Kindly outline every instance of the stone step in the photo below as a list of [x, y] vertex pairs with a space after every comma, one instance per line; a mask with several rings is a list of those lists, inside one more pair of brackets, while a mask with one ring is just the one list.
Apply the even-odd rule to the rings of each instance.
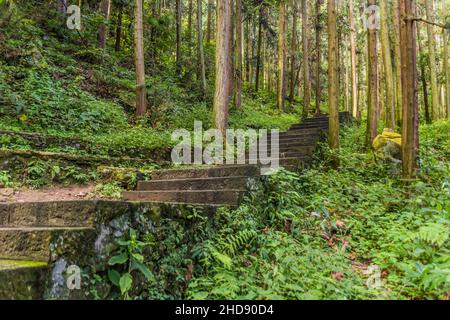
[[258, 166], [250, 165], [218, 165], [216, 166], [202, 167], [198, 167], [179, 169], [175, 169], [163, 170], [157, 171], [152, 174], [152, 180], [161, 180], [177, 179], [198, 178], [217, 177], [232, 176], [258, 176], [260, 173], [260, 169]]
[[137, 191], [171, 190], [222, 190], [233, 189], [246, 190], [248, 181], [249, 178], [244, 176], [233, 176], [231, 177], [216, 177], [210, 178], [176, 179], [165, 180], [143, 181], [139, 181], [137, 187]]
[[0, 300], [33, 300], [42, 299], [44, 294], [47, 276], [50, 270], [48, 264], [44, 262], [12, 260], [0, 260]]
[[97, 201], [81, 201], [52, 201], [48, 202], [0, 203], [0, 227], [87, 227], [92, 225], [97, 208]]
[[[289, 135], [283, 136], [279, 138], [279, 145], [287, 145], [295, 143], [301, 143], [299, 142], [306, 143], [314, 143], [320, 140], [320, 137], [317, 137], [317, 135], [311, 136], [307, 136], [300, 134], [291, 134]], [[268, 141], [269, 145], [272, 141]]]
[[[308, 118], [301, 121], [300, 124], [309, 123], [314, 123], [327, 122], [329, 121], [329, 117], [327, 116], [325, 117], [318, 117]], [[348, 120], [348, 117], [344, 115], [340, 115], [339, 118], [339, 120]]]
[[94, 228], [78, 227], [51, 228], [47, 227], [22, 227], [18, 228], [8, 227], [2, 227], [0, 230], [0, 259], [21, 260], [31, 260], [41, 262], [49, 262], [50, 258], [50, 251], [51, 245], [61, 241], [61, 247], [57, 250], [64, 250], [65, 245], [75, 244], [77, 243], [85, 245], [88, 239], [93, 240], [95, 236]]
[[[313, 159], [309, 156], [304, 156], [302, 157], [290, 157], [278, 159], [279, 166], [287, 168], [287, 167], [292, 168], [302, 168], [309, 167]], [[266, 168], [271, 166], [268, 164], [264, 164], [259, 161], [257, 161], [257, 164], [262, 168]], [[251, 164], [255, 164], [255, 159], [250, 159], [246, 161]], [[272, 164], [273, 166], [273, 161]]]
[[[104, 157], [84, 156], [58, 152], [59, 153], [30, 150], [8, 150], [2, 149], [0, 152], [0, 162], [7, 162], [16, 159], [25, 164], [29, 161], [36, 158], [42, 160], [53, 160], [62, 161], [74, 165], [89, 167], [102, 165], [113, 166], [125, 164], [137, 167], [153, 163], [155, 162], [151, 159], [145, 159], [126, 157]], [[159, 161], [159, 165], [167, 164], [167, 161]], [[5, 167], [6, 170], [9, 167]]]
[[285, 132], [281, 132], [279, 135], [280, 137], [290, 135], [313, 135], [313, 136], [321, 133], [321, 128], [315, 126], [313, 127], [304, 127], [306, 128], [301, 127], [297, 127], [291, 128], [287, 131]]
[[204, 204], [215, 204], [237, 206], [241, 198], [245, 192], [245, 190], [228, 189], [226, 190], [210, 190], [172, 191], [129, 191], [123, 193], [123, 199], [129, 201], [139, 201], [156, 202], [175, 203]]
[[324, 122], [322, 123], [306, 123], [298, 125], [297, 125], [289, 130], [288, 132], [296, 130], [304, 130], [315, 129], [319, 129], [324, 130], [322, 129], [327, 129], [329, 125], [328, 122]]
[[0, 130], [0, 137], [8, 137], [8, 139], [4, 139], [4, 141], [10, 141], [10, 143], [0, 141], [0, 148], [9, 148], [15, 145], [15, 140], [19, 139], [27, 141], [27, 144], [35, 150], [42, 151], [49, 148], [68, 149], [82, 151], [92, 155], [99, 155], [97, 154], [107, 155], [111, 157], [120, 157], [126, 155], [133, 155], [141, 159], [152, 159], [156, 161], [169, 161], [171, 148], [150, 148], [138, 147], [120, 146], [104, 145], [85, 140], [79, 138], [55, 136], [37, 133], [35, 132], [22, 132], [6, 130]]
[[[305, 146], [312, 146], [312, 145], [316, 146], [319, 141], [321, 140], [320, 137], [316, 137], [298, 138], [292, 137], [294, 138], [287, 138], [280, 140], [279, 141], [279, 148], [285, 148], [293, 146], [300, 146], [298, 147]], [[265, 143], [267, 144], [261, 144], [262, 146], [266, 145], [267, 146], [271, 146], [271, 142], [270, 140]]]
[[[298, 158], [300, 159], [305, 158], [311, 156], [314, 150], [315, 149], [311, 149], [305, 148], [299, 150], [295, 150], [283, 151], [285, 152], [280, 151], [277, 157], [274, 158], [280, 159], [293, 158]], [[255, 153], [250, 153], [247, 157], [248, 160], [255, 160], [260, 159], [262, 158], [258, 156], [258, 153], [254, 154]]]

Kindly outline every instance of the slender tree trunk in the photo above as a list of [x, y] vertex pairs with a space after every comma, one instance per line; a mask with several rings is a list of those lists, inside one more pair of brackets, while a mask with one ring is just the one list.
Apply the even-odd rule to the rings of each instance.
[[425, 119], [426, 123], [431, 123], [431, 120], [429, 110], [429, 102], [427, 84], [426, 80], [425, 67], [423, 63], [420, 64], [421, 74], [421, 79], [423, 91], [424, 107], [425, 115]]
[[250, 67], [250, 83], [252, 83], [255, 77], [254, 78], [255, 70], [255, 63], [256, 39], [256, 28], [257, 30], [256, 23], [256, 19], [252, 17], [252, 22], [251, 41], [251, 48]]
[[321, 32], [322, 28], [321, 23], [321, 8], [322, 0], [316, 0], [316, 38], [316, 78], [315, 95], [316, 103], [315, 101], [316, 107], [316, 115], [318, 115], [322, 112], [320, 110], [321, 100], [321, 60], [322, 56], [321, 39]]
[[303, 108], [302, 117], [307, 119], [309, 111], [311, 95], [310, 90], [311, 86], [310, 81], [309, 54], [308, 31], [308, 9], [306, 0], [302, 0], [302, 28], [303, 50], [303, 72], [304, 70], [303, 79], [304, 84], [303, 99]]
[[289, 99], [291, 103], [293, 103], [295, 98], [296, 73], [296, 69], [297, 41], [297, 29], [298, 11], [298, 7], [296, 1], [294, 0], [293, 2], [293, 6], [292, 10], [293, 14], [292, 31], [291, 54], [291, 61], [290, 84], [290, 92]]
[[121, 47], [122, 30], [123, 16], [123, 8], [124, 6], [123, 1], [119, 1], [118, 13], [117, 20], [116, 31], [115, 46], [115, 50], [116, 52], [120, 51]]
[[217, 2], [217, 24], [216, 55], [216, 76], [215, 91], [213, 111], [213, 122], [216, 128], [220, 130], [224, 134], [227, 127], [229, 105], [232, 92], [232, 55], [233, 51], [232, 20], [232, 0], [222, 0]]
[[[368, 68], [368, 86], [369, 84], [368, 93], [367, 127], [366, 138], [366, 146], [371, 147], [373, 141], [377, 135], [378, 123], [378, 61], [377, 38], [377, 30], [374, 28], [369, 26], [367, 33], [368, 33], [368, 57], [369, 61]], [[376, 5], [376, 0], [368, 0], [368, 6]]]
[[[213, 22], [212, 24], [213, 16], [213, 10], [214, 0], [208, 0], [207, 17], [207, 22], [206, 39], [207, 43], [211, 43], [212, 37], [212, 28]], [[235, 0], [237, 1], [239, 0]]]
[[236, 79], [235, 102], [236, 109], [240, 109], [242, 104], [242, 91], [243, 61], [242, 53], [243, 49], [243, 27], [242, 22], [243, 24], [242, 17], [242, 0], [236, 0], [236, 44], [235, 48], [236, 64]]
[[358, 79], [357, 66], [356, 43], [356, 29], [355, 24], [354, 13], [353, 0], [349, 0], [349, 9], [350, 31], [350, 39], [351, 61], [351, 93], [352, 115], [354, 118], [359, 119], [359, 112], [358, 108], [359, 104], [358, 97]]
[[107, 37], [108, 31], [108, 26], [110, 17], [111, 9], [111, 0], [102, 0], [100, 6], [100, 11], [102, 15], [104, 20], [101, 24], [99, 28], [99, 42], [98, 44], [99, 48], [105, 48], [106, 44]]
[[182, 60], [181, 51], [181, 43], [182, 39], [181, 38], [182, 8], [182, 0], [176, 0], [176, 52], [176, 65], [177, 73], [181, 73], [181, 58]]
[[[192, 31], [193, 27], [192, 26], [193, 24], [192, 19], [193, 21], [192, 15], [193, 17], [193, 1], [195, 0], [189, 0], [188, 9], [188, 16], [187, 35], [187, 40], [188, 44], [191, 44], [192, 42]], [[189, 47], [191, 47], [190, 45]]]
[[202, 90], [203, 97], [205, 97], [207, 89], [206, 73], [205, 60], [204, 52], [203, 37], [202, 14], [202, 0], [197, 0], [197, 26], [198, 48], [198, 60], [199, 66], [200, 76], [202, 87], [201, 86]]
[[[416, 59], [416, 23], [411, 19], [402, 19], [400, 25], [401, 61], [402, 68], [401, 75], [402, 75], [403, 105], [402, 151], [402, 158], [403, 174], [405, 178], [409, 179], [414, 178], [417, 174], [417, 157], [419, 144], [418, 137], [418, 95]], [[400, 0], [400, 17], [410, 17], [415, 15], [415, 7], [414, 0]]]
[[257, 48], [256, 59], [257, 59], [256, 63], [255, 82], [255, 91], [258, 92], [259, 90], [260, 83], [261, 63], [262, 57], [261, 59], [262, 41], [262, 32], [263, 22], [264, 10], [263, 6], [260, 7], [259, 18], [258, 35], [257, 44]]
[[[327, 6], [328, 16], [328, 20], [327, 24], [328, 30], [328, 85], [329, 107], [329, 144], [331, 149], [338, 150], [339, 148], [339, 115], [338, 92], [338, 77], [337, 72], [338, 68], [337, 57], [337, 27], [336, 0], [328, 0]], [[336, 167], [338, 164], [338, 159], [336, 156], [335, 163]]]
[[285, 76], [286, 48], [286, 5], [285, 0], [281, 0], [279, 6], [278, 31], [279, 32], [278, 37], [278, 87], [277, 104], [280, 111], [285, 111], [285, 96], [286, 86], [285, 82], [286, 78]]
[[[439, 97], [437, 81], [437, 75], [435, 43], [434, 29], [431, 24], [427, 24], [428, 45], [429, 51], [430, 80], [431, 84], [432, 114], [433, 120], [437, 120], [439, 117]], [[426, 12], [427, 20], [434, 21], [434, 17], [432, 5], [432, 0], [426, 0], [425, 3]]]
[[136, 91], [137, 95], [136, 100], [136, 115], [141, 116], [145, 115], [146, 111], [146, 91], [145, 78], [144, 55], [143, 23], [142, 19], [143, 11], [143, 5], [142, 0], [135, 0], [135, 25], [134, 29], [135, 55], [135, 62], [136, 74], [137, 86]]
[[249, 19], [247, 19], [245, 37], [245, 44], [246, 42], [245, 48], [246, 46], [245, 55], [245, 80], [248, 82], [250, 82], [250, 52], [251, 54], [250, 47], [250, 23]]
[[[420, 75], [420, 80], [422, 83], [423, 94], [425, 119], [426, 123], [431, 123], [432, 121], [430, 114], [429, 98], [428, 91], [428, 86], [426, 76], [426, 67], [424, 59], [419, 59]], [[416, 28], [418, 50], [419, 54], [421, 52], [423, 48], [421, 44], [422, 42], [420, 30], [420, 25], [418, 24], [417, 23]]]
[[450, 55], [449, 57], [448, 44], [449, 33], [445, 28], [443, 31], [443, 36], [444, 56], [444, 60], [443, 65], [444, 71], [444, 75], [446, 98], [445, 100], [446, 104], [446, 112], [447, 118], [450, 118], [450, 71], [448, 62]]
[[389, 38], [388, 19], [387, 0], [380, 0], [380, 4], [381, 26], [381, 40], [383, 63], [384, 64], [385, 82], [386, 86], [385, 87], [386, 98], [385, 105], [385, 112], [386, 126], [394, 131], [395, 127], [395, 99], [394, 78], [393, 74], [391, 54]]
[[401, 128], [402, 111], [403, 107], [402, 96], [402, 91], [401, 68], [401, 53], [399, 32], [400, 28], [400, 16], [399, 1], [394, 1], [393, 22], [393, 36], [394, 42], [394, 61], [396, 84], [396, 115], [397, 123]]

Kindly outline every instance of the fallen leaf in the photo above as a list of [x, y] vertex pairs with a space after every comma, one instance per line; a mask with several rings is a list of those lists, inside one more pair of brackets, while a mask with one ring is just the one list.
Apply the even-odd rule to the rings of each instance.
[[344, 276], [345, 275], [341, 272], [332, 272], [332, 275], [333, 279], [338, 280], [336, 281], [340, 281], [343, 280]]
[[336, 224], [336, 227], [341, 228], [345, 227], [345, 222], [341, 221], [342, 220], [337, 220], [335, 224]]

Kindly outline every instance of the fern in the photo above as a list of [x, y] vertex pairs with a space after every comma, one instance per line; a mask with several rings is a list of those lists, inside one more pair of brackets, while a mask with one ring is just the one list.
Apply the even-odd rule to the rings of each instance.
[[447, 241], [450, 231], [448, 226], [442, 224], [436, 223], [429, 223], [424, 226], [420, 227], [418, 232], [414, 234], [414, 238], [423, 241], [427, 242], [440, 247]]
[[238, 254], [238, 250], [244, 246], [250, 244], [256, 236], [256, 231], [252, 230], [242, 230], [237, 233], [229, 235], [227, 239], [219, 239], [219, 243], [218, 247], [220, 252], [224, 253], [231, 256], [234, 256]]

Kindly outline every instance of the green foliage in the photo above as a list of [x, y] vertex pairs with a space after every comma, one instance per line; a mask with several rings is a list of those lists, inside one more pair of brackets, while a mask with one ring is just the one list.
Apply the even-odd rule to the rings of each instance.
[[96, 185], [94, 193], [99, 196], [105, 198], [115, 199], [119, 199], [121, 198], [123, 189], [118, 185], [118, 182], [112, 182], [110, 183], [101, 183], [97, 185]]
[[[254, 194], [236, 211], [223, 210], [217, 213], [215, 227], [191, 252], [199, 265], [186, 293], [187, 297], [193, 299], [434, 299], [444, 299], [449, 289], [450, 233], [450, 169], [441, 152], [429, 152], [426, 146], [421, 156], [430, 163], [422, 180], [406, 187], [389, 165], [375, 161], [372, 156], [364, 154], [364, 129], [350, 127], [343, 130], [340, 170], [332, 170], [327, 165], [330, 152], [324, 144], [321, 154], [325, 160], [318, 161], [314, 167], [299, 174], [282, 171], [270, 178], [264, 194]], [[449, 139], [448, 122], [421, 127], [423, 136], [430, 140], [424, 143], [441, 149], [446, 147], [437, 143]], [[370, 278], [368, 271], [375, 266], [381, 267], [382, 287], [369, 289], [366, 285]]]
[[15, 184], [12, 181], [12, 179], [8, 171], [0, 171], [0, 187], [2, 188], [6, 188], [11, 187]]
[[108, 265], [116, 269], [108, 269], [108, 277], [112, 284], [119, 288], [122, 296], [126, 299], [130, 298], [129, 292], [132, 288], [133, 284], [133, 274], [137, 271], [143, 275], [150, 285], [155, 280], [153, 274], [145, 263], [143, 253], [144, 248], [149, 245], [149, 244], [138, 239], [136, 230], [130, 228], [127, 239], [121, 239], [117, 241], [118, 249], [109, 260]]

